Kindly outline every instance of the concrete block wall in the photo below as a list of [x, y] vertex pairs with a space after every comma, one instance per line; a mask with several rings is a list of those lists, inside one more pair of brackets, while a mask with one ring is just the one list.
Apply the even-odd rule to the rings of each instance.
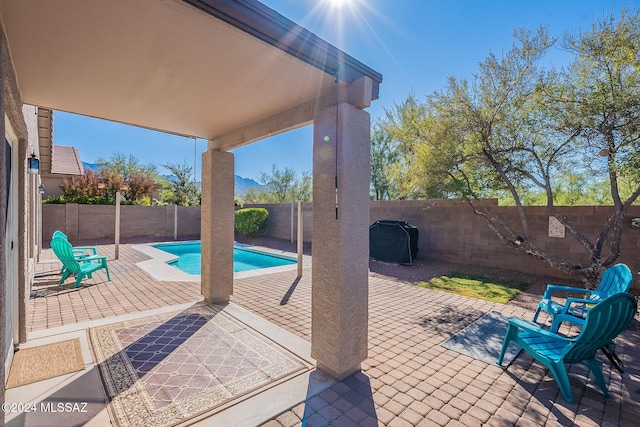
[[[101, 205], [55, 204], [43, 204], [43, 239], [46, 243], [55, 230], [63, 231], [70, 239], [88, 240], [115, 237], [115, 206]], [[174, 219], [176, 210], [174, 206], [128, 206], [121, 206], [121, 238], [138, 237], [165, 237], [172, 240], [174, 234]], [[178, 225], [177, 230], [179, 236], [196, 236], [200, 234], [200, 207], [185, 207], [179, 206], [177, 210]]]
[[[371, 203], [370, 222], [380, 219], [392, 219], [405, 220], [418, 228], [420, 232], [418, 256], [452, 262], [494, 267], [563, 278], [564, 274], [550, 267], [546, 263], [515, 251], [511, 246], [501, 240], [488, 226], [486, 220], [475, 214], [467, 204], [456, 201], [427, 201], [388, 201]], [[582, 246], [567, 233], [565, 238], [548, 237], [549, 218], [545, 207], [525, 207], [529, 229], [530, 239], [543, 249], [576, 263], [588, 263], [588, 255]], [[560, 212], [576, 224], [593, 243], [613, 209], [605, 206], [572, 206], [559, 208]], [[640, 231], [630, 228], [631, 218], [640, 217], [640, 206], [632, 206], [624, 219], [620, 255], [616, 262], [623, 262], [631, 268], [635, 275], [640, 269], [640, 257], [637, 252], [640, 245]], [[499, 207], [496, 200], [488, 203], [495, 212], [514, 230], [521, 230], [520, 219], [516, 207]], [[640, 280], [636, 280], [633, 288], [640, 289]]]
[[[487, 266], [561, 278], [567, 278], [564, 274], [541, 261], [515, 251], [511, 246], [501, 240], [488, 226], [486, 220], [474, 213], [466, 202], [447, 200], [407, 200], [403, 201], [371, 201], [369, 224], [381, 219], [405, 220], [419, 229], [419, 257], [428, 258], [457, 263]], [[567, 233], [565, 238], [548, 237], [549, 218], [545, 207], [532, 206], [525, 208], [529, 229], [530, 239], [543, 249], [577, 263], [588, 263], [588, 257], [582, 246]], [[574, 222], [593, 243], [613, 209], [609, 206], [572, 206], [559, 208], [560, 212]], [[625, 217], [620, 255], [617, 261], [629, 265], [635, 275], [640, 269], [640, 256], [637, 251], [640, 246], [640, 230], [630, 229], [631, 218], [640, 217], [640, 206], [632, 206]], [[275, 237], [286, 239], [290, 238], [290, 204], [275, 205], [252, 205], [252, 207], [264, 207], [271, 212], [266, 234]], [[519, 213], [515, 207], [499, 207], [497, 199], [483, 201], [514, 230], [521, 230]], [[312, 225], [306, 216], [313, 207], [305, 204], [305, 242], [311, 234], [306, 231]], [[634, 280], [634, 289], [640, 289], [640, 280]]]
[[[489, 229], [485, 220], [473, 212], [466, 202], [443, 200], [412, 200], [408, 201], [371, 201], [369, 223], [382, 219], [404, 220], [417, 227], [420, 233], [418, 256], [450, 262], [487, 266], [563, 278], [563, 274], [540, 261], [519, 253], [502, 241]], [[55, 229], [63, 231], [72, 239], [114, 238], [115, 206], [81, 205], [70, 204], [60, 205], [43, 205], [43, 237], [46, 243]], [[135, 206], [122, 206], [121, 237], [162, 237], [173, 238], [174, 206], [147, 207]], [[576, 263], [587, 263], [588, 256], [580, 244], [567, 233], [565, 238], [548, 238], [548, 215], [545, 207], [525, 207], [531, 237], [541, 248]], [[560, 212], [570, 219], [594, 242], [613, 208], [604, 206], [572, 206], [559, 208]], [[630, 228], [631, 218], [640, 217], [640, 206], [632, 206], [624, 219], [620, 256], [617, 261], [629, 265], [635, 276], [640, 270], [640, 231]], [[270, 213], [265, 235], [288, 240], [291, 236], [291, 203], [281, 204], [247, 205], [243, 207], [265, 207]], [[200, 207], [178, 207], [178, 236], [196, 236], [200, 234]], [[521, 229], [517, 208], [513, 207], [499, 207], [496, 200], [487, 200], [487, 204], [515, 230]], [[304, 226], [304, 242], [311, 241], [313, 227], [312, 220], [312, 204], [306, 202], [303, 206]], [[297, 229], [295, 218], [298, 209], [294, 206], [294, 240]], [[636, 280], [633, 287], [640, 290], [640, 280]]]
[[[269, 215], [265, 235], [281, 239], [290, 240], [292, 235], [292, 203], [283, 203], [281, 204], [246, 204], [241, 207], [246, 208], [257, 208], [261, 207], [267, 209]], [[313, 216], [312, 203], [303, 203], [303, 242], [310, 242], [312, 239], [313, 225]], [[297, 202], [293, 206], [293, 239], [297, 241]]]
[[[201, 220], [200, 207], [196, 206], [177, 206], [178, 226], [178, 236], [200, 236]], [[172, 232], [168, 234], [173, 236], [173, 228], [174, 214], [172, 210], [166, 218], [166, 223], [170, 228]]]

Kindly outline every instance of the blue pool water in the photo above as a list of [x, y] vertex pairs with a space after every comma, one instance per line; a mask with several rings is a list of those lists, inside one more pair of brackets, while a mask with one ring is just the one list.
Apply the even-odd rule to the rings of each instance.
[[[152, 245], [156, 248], [172, 254], [178, 256], [178, 259], [168, 263], [189, 274], [193, 274], [197, 275], [201, 274], [201, 246], [200, 242], [194, 243], [173, 243]], [[291, 258], [278, 256], [234, 247], [234, 272], [240, 272], [258, 269], [295, 264], [297, 261]]]

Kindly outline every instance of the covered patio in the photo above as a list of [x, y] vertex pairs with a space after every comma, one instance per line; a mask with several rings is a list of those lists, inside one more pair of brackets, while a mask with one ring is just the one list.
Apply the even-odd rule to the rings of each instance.
[[[368, 278], [369, 286], [368, 357], [362, 362], [362, 371], [337, 382], [326, 382], [323, 390], [288, 387], [303, 402], [277, 411], [273, 405], [283, 394], [269, 394], [272, 407], [264, 406], [264, 400], [247, 400], [250, 406], [242, 407], [251, 425], [262, 424], [274, 427], [301, 425], [408, 425], [477, 426], [481, 425], [566, 426], [632, 425], [640, 414], [640, 405], [637, 398], [640, 352], [637, 345], [640, 335], [637, 325], [617, 340], [617, 350], [628, 368], [622, 376], [605, 363], [605, 374], [612, 396], [605, 399], [581, 365], [572, 366], [570, 377], [575, 403], [569, 404], [562, 399], [557, 385], [548, 371], [523, 352], [506, 369], [479, 361], [443, 347], [444, 341], [487, 312], [494, 311], [531, 319], [534, 309], [491, 303], [422, 288], [396, 280], [373, 275]], [[113, 266], [114, 282], [108, 282], [102, 273], [78, 289], [55, 285], [56, 262], [47, 262], [52, 253], [45, 249], [29, 305], [29, 337], [32, 342], [55, 339], [98, 325], [108, 325], [133, 316], [147, 316], [163, 309], [182, 309], [200, 300], [196, 283], [155, 281], [136, 267], [146, 257], [127, 244], [122, 249], [125, 257], [114, 261], [114, 245], [97, 246]], [[236, 280], [232, 303], [266, 320], [310, 345], [312, 333], [312, 270], [306, 268], [302, 280], [296, 281], [295, 272], [278, 273]], [[67, 401], [87, 398], [86, 390], [93, 383], [99, 392], [94, 362], [89, 361], [84, 371], [34, 385], [38, 398], [50, 401]], [[106, 411], [103, 401], [94, 401], [88, 414], [74, 414], [78, 423], [105, 421]], [[13, 414], [9, 426], [35, 423], [44, 414]], [[23, 394], [29, 386], [8, 390], [7, 401], [33, 400], [33, 396]], [[232, 411], [223, 411], [218, 420], [238, 423], [245, 420]], [[144, 298], [152, 292], [155, 298]], [[92, 374], [95, 383], [88, 381]], [[47, 414], [58, 417], [65, 414]]]
[[[50, 2], [4, 0], [0, 2], [5, 90], [3, 99], [9, 113], [6, 122], [23, 142], [35, 137], [31, 123], [20, 114], [23, 103], [52, 110], [60, 110], [208, 140], [208, 150], [203, 156], [202, 184], [203, 188], [201, 234], [204, 259], [200, 294], [208, 304], [225, 304], [234, 292], [232, 265], [234, 217], [234, 157], [228, 150], [302, 126], [313, 124], [313, 174], [314, 222], [321, 233], [315, 234], [312, 354], [319, 368], [339, 379], [358, 371], [367, 351], [367, 297], [369, 150], [370, 118], [365, 110], [377, 96], [383, 76], [257, 1], [169, 0], [119, 0], [90, 4], [81, 0], [73, 0], [61, 8]], [[30, 273], [26, 271], [15, 300], [21, 314], [26, 311], [26, 297], [30, 284]], [[23, 315], [14, 327], [21, 332], [16, 344], [25, 340], [26, 322]], [[30, 206], [22, 206], [20, 211], [27, 216]], [[24, 235], [22, 245], [36, 237]]]

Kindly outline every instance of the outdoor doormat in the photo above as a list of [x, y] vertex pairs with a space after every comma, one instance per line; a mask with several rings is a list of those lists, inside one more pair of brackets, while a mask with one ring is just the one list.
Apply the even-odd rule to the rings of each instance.
[[294, 355], [216, 307], [201, 304], [183, 311], [128, 321], [90, 329], [89, 333], [94, 359], [102, 380], [113, 424], [119, 426], [169, 426], [178, 424], [196, 416], [209, 412], [231, 401], [313, 368]]
[[7, 384], [7, 388], [12, 388], [52, 378], [84, 369], [84, 363], [79, 339], [78, 338], [55, 343], [31, 348], [21, 349], [14, 354], [13, 360]]
[[[498, 312], [493, 311], [484, 315], [473, 323], [454, 335], [442, 344], [444, 347], [473, 358], [491, 364], [495, 364], [500, 352], [508, 324], [508, 317]], [[507, 348], [502, 365], [507, 367], [522, 349], [512, 341]]]

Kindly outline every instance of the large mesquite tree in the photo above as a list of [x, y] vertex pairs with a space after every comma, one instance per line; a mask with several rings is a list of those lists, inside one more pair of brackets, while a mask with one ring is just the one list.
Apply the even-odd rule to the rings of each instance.
[[[408, 167], [417, 178], [414, 185], [444, 191], [447, 195], [467, 198], [475, 213], [483, 217], [500, 238], [518, 250], [591, 284], [596, 283], [603, 270], [614, 262], [619, 255], [624, 214], [640, 194], [640, 21], [638, 13], [628, 14], [623, 11], [619, 17], [612, 17], [593, 24], [590, 30], [577, 35], [567, 35], [560, 41], [552, 40], [543, 27], [534, 33], [522, 30], [516, 32], [517, 44], [499, 59], [493, 54], [480, 64], [479, 72], [470, 80], [451, 78], [444, 89], [428, 96], [422, 118], [413, 121], [411, 135], [417, 136]], [[560, 182], [567, 176], [581, 176], [593, 180], [607, 180], [610, 194], [611, 214], [596, 237], [586, 235], [574, 222], [560, 214], [555, 205]], [[534, 190], [545, 196], [548, 213], [564, 225], [569, 236], [577, 240], [588, 254], [589, 262], [582, 264], [573, 263], [545, 251], [531, 236], [522, 198]], [[508, 224], [481, 202], [482, 198], [498, 194], [508, 197], [519, 212], [519, 225]], [[562, 69], [542, 68], [542, 59], [550, 47], [558, 45], [574, 56], [571, 65]], [[406, 131], [399, 121], [388, 121], [390, 134]], [[623, 192], [620, 184], [623, 179], [626, 185]]]

